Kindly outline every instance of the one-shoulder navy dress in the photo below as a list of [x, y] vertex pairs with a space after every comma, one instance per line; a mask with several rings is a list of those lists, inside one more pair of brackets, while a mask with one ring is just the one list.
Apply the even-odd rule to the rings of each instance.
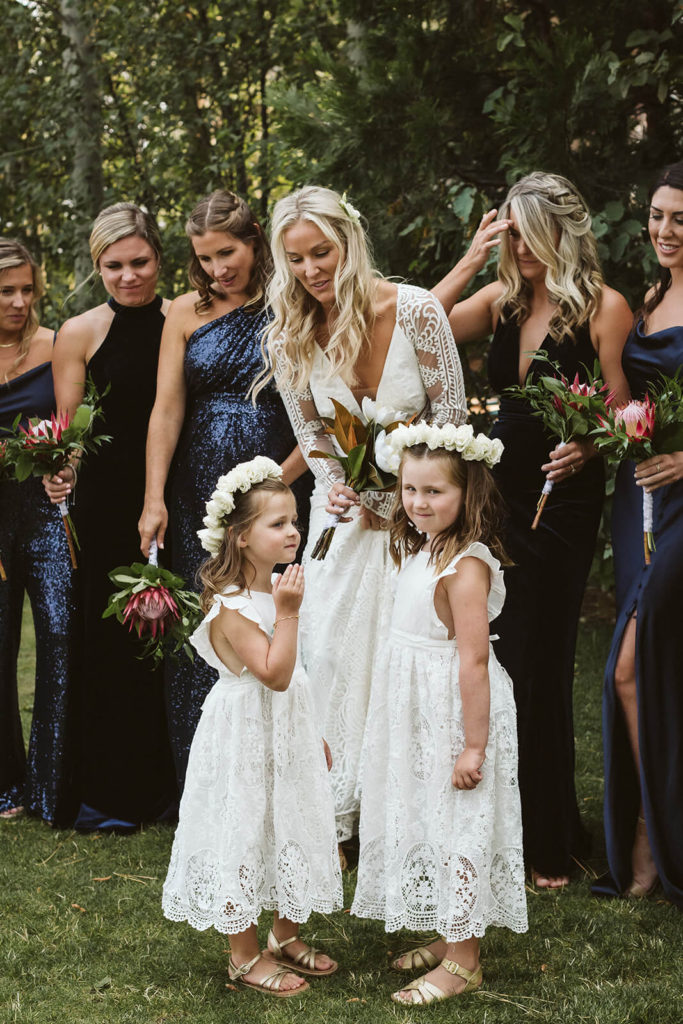
[[[240, 307], [198, 328], [187, 341], [184, 366], [187, 395], [186, 416], [173, 463], [169, 518], [174, 570], [197, 589], [196, 572], [209, 556], [200, 543], [196, 531], [202, 528], [206, 502], [210, 499], [219, 477], [239, 463], [264, 454], [281, 464], [297, 444], [281, 399], [273, 387], [260, 392], [255, 408], [247, 394], [254, 379], [263, 367], [259, 340], [267, 321], [265, 312]], [[183, 787], [189, 750], [204, 700], [217, 678], [215, 670], [197, 657], [192, 664], [184, 655], [176, 664], [168, 663], [169, 727], [179, 786]], [[293, 484], [302, 531], [302, 552], [312, 487], [312, 475], [308, 472]]]
[[[491, 433], [502, 440], [506, 448], [494, 474], [508, 509], [505, 545], [514, 565], [505, 570], [506, 602], [494, 626], [499, 637], [495, 652], [513, 680], [518, 715], [519, 779], [523, 820], [525, 859], [538, 873], [555, 877], [569, 874], [573, 858], [585, 855], [588, 839], [579, 817], [574, 779], [574, 743], [572, 697], [576, 640], [582, 599], [594, 551], [604, 495], [604, 467], [601, 459], [591, 459], [580, 472], [556, 484], [549, 496], [537, 530], [530, 529], [545, 479], [541, 469], [559, 440], [549, 436], [527, 402], [504, 395], [504, 389], [519, 382], [520, 327], [511, 319], [499, 322], [489, 351], [489, 375], [492, 386], [501, 396], [499, 417]], [[586, 366], [592, 371], [595, 355], [587, 326], [577, 330], [575, 340], [568, 337], [558, 343], [548, 335], [541, 346], [569, 379], [587, 380]], [[548, 375], [547, 365], [531, 363], [533, 376]]]
[[108, 577], [109, 570], [140, 559], [137, 523], [143, 506], [145, 486], [145, 445], [148, 423], [155, 397], [158, 354], [164, 320], [161, 297], [144, 306], [130, 307], [108, 300], [115, 313], [108, 334], [86, 367], [100, 393], [110, 388], [103, 400], [104, 419], [97, 429], [112, 436], [112, 441], [87, 457], [80, 471], [72, 514], [81, 544], [76, 577], [80, 607], [77, 639], [81, 657], [81, 805], [76, 824], [79, 829], [113, 828], [123, 830], [176, 813], [176, 789], [166, 720], [163, 671], [140, 659], [139, 642], [115, 618], [101, 619], [113, 587]]
[[[618, 469], [612, 523], [617, 605], [617, 623], [606, 667], [603, 712], [605, 768], [605, 825], [609, 875], [593, 888], [596, 893], [615, 895], [625, 891], [632, 879], [631, 859], [641, 793], [651, 850], [666, 897], [683, 908], [683, 631], [681, 620], [683, 605], [683, 481], [679, 480], [653, 491], [653, 524], [656, 548], [649, 568], [643, 563], [642, 488], [635, 485], [633, 462], [626, 462]], [[643, 398], [650, 381], [656, 384], [660, 373], [672, 377], [683, 365], [683, 326], [672, 327], [646, 336], [640, 321], [627, 340], [622, 361], [633, 398]], [[615, 692], [614, 673], [624, 631], [632, 614], [636, 614], [636, 675], [640, 760], [640, 786], [620, 704]]]
[[[0, 483], [0, 554], [8, 578], [0, 584], [0, 812], [19, 806], [53, 824], [64, 824], [73, 812], [69, 728], [73, 646], [70, 633], [73, 619], [72, 569], [63, 525], [58, 509], [49, 502], [40, 479], [32, 477], [21, 483], [7, 480]], [[17, 414], [25, 427], [30, 417], [49, 418], [55, 408], [51, 363], [45, 362], [0, 385], [0, 434], [11, 429]], [[22, 733], [17, 694], [17, 662], [25, 591], [31, 602], [36, 638], [36, 675], [33, 713], [27, 762]]]

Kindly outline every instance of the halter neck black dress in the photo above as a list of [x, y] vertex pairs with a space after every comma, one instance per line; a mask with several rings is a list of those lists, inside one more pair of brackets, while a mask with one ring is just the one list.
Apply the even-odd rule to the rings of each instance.
[[[601, 459], [593, 458], [578, 473], [554, 486], [536, 531], [530, 529], [545, 479], [541, 469], [558, 440], [547, 435], [539, 419], [525, 401], [505, 396], [504, 389], [519, 382], [520, 327], [511, 319], [498, 323], [489, 352], [489, 379], [501, 397], [500, 413], [491, 435], [501, 439], [506, 447], [494, 474], [508, 508], [506, 548], [515, 565], [505, 570], [506, 602], [495, 628], [500, 637], [495, 652], [513, 680], [518, 716], [519, 756], [519, 781], [522, 806], [525, 859], [540, 874], [558, 876], [569, 874], [573, 857], [586, 853], [587, 837], [580, 822], [574, 782], [574, 746], [572, 696], [575, 648], [581, 603], [592, 560], [604, 495], [604, 467]], [[541, 346], [569, 379], [587, 380], [586, 367], [592, 369], [596, 355], [587, 325], [558, 343], [548, 335]], [[535, 366], [533, 376], [548, 375], [548, 367]]]
[[148, 423], [155, 397], [158, 356], [164, 318], [158, 297], [142, 307], [125, 307], [110, 299], [114, 315], [108, 334], [86, 367], [100, 393], [111, 387], [103, 402], [104, 418], [100, 429], [114, 440], [86, 458], [80, 474], [72, 513], [81, 546], [76, 577], [81, 606], [79, 643], [81, 652], [81, 807], [75, 826], [82, 829], [127, 828], [174, 813], [176, 790], [166, 719], [162, 671], [139, 659], [139, 643], [115, 618], [101, 619], [113, 586], [106, 575], [111, 569], [140, 559], [138, 525], [145, 489], [145, 446]]

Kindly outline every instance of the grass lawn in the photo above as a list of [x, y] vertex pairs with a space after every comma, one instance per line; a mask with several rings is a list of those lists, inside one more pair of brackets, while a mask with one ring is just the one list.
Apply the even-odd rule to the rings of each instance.
[[[529, 891], [530, 932], [522, 937], [492, 928], [482, 943], [484, 986], [478, 993], [424, 1010], [408, 1010], [391, 1004], [388, 994], [399, 986], [399, 976], [388, 970], [388, 955], [408, 948], [417, 936], [384, 934], [381, 924], [356, 921], [346, 913], [314, 917], [302, 931], [305, 938], [323, 947], [343, 965], [335, 977], [311, 981], [311, 990], [301, 997], [280, 1000], [226, 985], [226, 938], [212, 931], [203, 933], [162, 919], [159, 901], [173, 834], [170, 827], [153, 827], [132, 836], [56, 832], [34, 819], [0, 824], [0, 887], [3, 909], [0, 927], [0, 1022], [82, 1024], [191, 1024], [271, 1022], [413, 1022], [419, 1020], [505, 1024], [530, 1021], [594, 1024], [677, 1024], [683, 1020], [681, 961], [683, 915], [665, 902], [600, 901], [589, 895], [590, 878], [604, 869], [601, 829], [600, 695], [602, 668], [610, 632], [607, 624], [592, 621], [581, 628], [576, 686], [577, 781], [585, 819], [595, 838], [594, 857], [567, 891], [556, 893]], [[21, 703], [26, 729], [30, 719], [32, 658], [30, 629], [27, 622], [21, 667]], [[346, 905], [350, 906], [355, 874], [346, 878]]]

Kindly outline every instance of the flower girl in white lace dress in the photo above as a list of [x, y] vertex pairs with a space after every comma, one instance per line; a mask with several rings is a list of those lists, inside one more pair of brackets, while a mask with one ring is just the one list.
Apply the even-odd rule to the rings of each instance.
[[437, 930], [441, 938], [400, 957], [393, 963], [396, 970], [432, 969], [391, 997], [399, 1004], [422, 1004], [475, 989], [480, 985], [479, 940], [488, 925], [504, 925], [518, 933], [527, 930], [520, 805], [517, 778], [516, 715], [511, 681], [495, 656], [489, 638], [489, 622], [503, 609], [504, 587], [500, 559], [505, 557], [496, 533], [500, 520], [497, 492], [488, 468], [500, 458], [502, 442], [474, 435], [471, 427], [417, 425], [399, 428], [387, 438], [388, 454], [399, 474], [399, 487], [391, 525], [391, 556], [400, 567], [389, 641], [374, 677], [361, 766], [360, 861], [352, 914], [384, 920], [386, 929]]
[[[202, 568], [206, 617], [190, 639], [200, 655], [220, 673], [206, 700], [190, 752], [187, 777], [163, 897], [164, 916], [202, 930], [212, 927], [230, 936], [231, 952], [228, 969], [231, 979], [278, 996], [298, 995], [309, 986], [296, 972], [317, 976], [333, 974], [338, 964], [298, 939], [299, 926], [314, 911], [328, 913], [342, 906], [341, 877], [336, 846], [333, 797], [327, 773], [331, 755], [318, 730], [308, 679], [297, 663], [298, 614], [304, 591], [303, 568], [288, 564], [282, 576], [272, 575], [275, 564], [293, 562], [299, 543], [294, 495], [281, 479], [282, 469], [270, 459], [261, 456], [221, 477], [207, 509], [201, 544], [213, 555]], [[275, 911], [265, 953], [260, 954], [256, 925], [263, 909]]]

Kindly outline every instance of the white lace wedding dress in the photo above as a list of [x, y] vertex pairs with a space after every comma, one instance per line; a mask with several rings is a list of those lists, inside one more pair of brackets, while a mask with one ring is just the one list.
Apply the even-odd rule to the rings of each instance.
[[459, 657], [456, 642], [450, 639], [433, 606], [437, 580], [456, 571], [461, 557], [479, 557], [490, 568], [489, 621], [501, 612], [505, 594], [502, 569], [485, 545], [475, 542], [438, 575], [423, 551], [408, 559], [399, 574], [389, 642], [374, 675], [361, 769], [360, 861], [352, 914], [385, 921], [386, 931], [402, 929], [436, 931], [450, 942], [483, 935], [489, 925], [503, 925], [518, 933], [527, 930], [520, 802], [517, 781], [516, 717], [512, 683], [489, 644], [490, 726], [482, 779], [474, 790], [455, 790], [451, 781], [453, 767], [465, 744], [459, 681]]
[[222, 933], [234, 934], [257, 922], [262, 909], [275, 909], [292, 921], [305, 922], [312, 911], [328, 913], [342, 906], [342, 889], [335, 833], [333, 798], [326, 766], [320, 724], [314, 712], [309, 682], [302, 668], [297, 667], [286, 692], [272, 692], [245, 668], [238, 678], [217, 657], [209, 638], [209, 625], [222, 606], [236, 610], [272, 636], [275, 613], [272, 595], [261, 593], [243, 594], [233, 587], [215, 598], [213, 607], [191, 638], [200, 656], [219, 672], [219, 679], [206, 698], [190, 752], [186, 782], [162, 902], [165, 917], [187, 922], [201, 931], [212, 926]]
[[[382, 647], [387, 633], [392, 601], [389, 580], [392, 567], [388, 552], [388, 533], [361, 529], [357, 511], [352, 512], [353, 522], [338, 525], [329, 553], [323, 561], [312, 561], [309, 555], [325, 523], [327, 496], [332, 483], [344, 478], [340, 466], [334, 460], [310, 458], [313, 450], [333, 451], [331, 438], [324, 433], [319, 416], [334, 417], [332, 397], [358, 416], [361, 410], [350, 388], [338, 375], [330, 376], [330, 367], [324, 352], [317, 346], [309, 386], [303, 393], [278, 384], [299, 444], [317, 480], [312, 497], [308, 546], [303, 557], [306, 574], [306, 589], [301, 614], [302, 662], [325, 700], [324, 733], [333, 753], [332, 783], [335, 796], [338, 839], [343, 841], [357, 832], [359, 805], [355, 793], [375, 652]], [[442, 307], [430, 293], [413, 286], [399, 285], [395, 326], [376, 396], [378, 405], [439, 424], [465, 422], [467, 411], [459, 354]], [[372, 492], [363, 495], [362, 502], [386, 518], [394, 496]]]

